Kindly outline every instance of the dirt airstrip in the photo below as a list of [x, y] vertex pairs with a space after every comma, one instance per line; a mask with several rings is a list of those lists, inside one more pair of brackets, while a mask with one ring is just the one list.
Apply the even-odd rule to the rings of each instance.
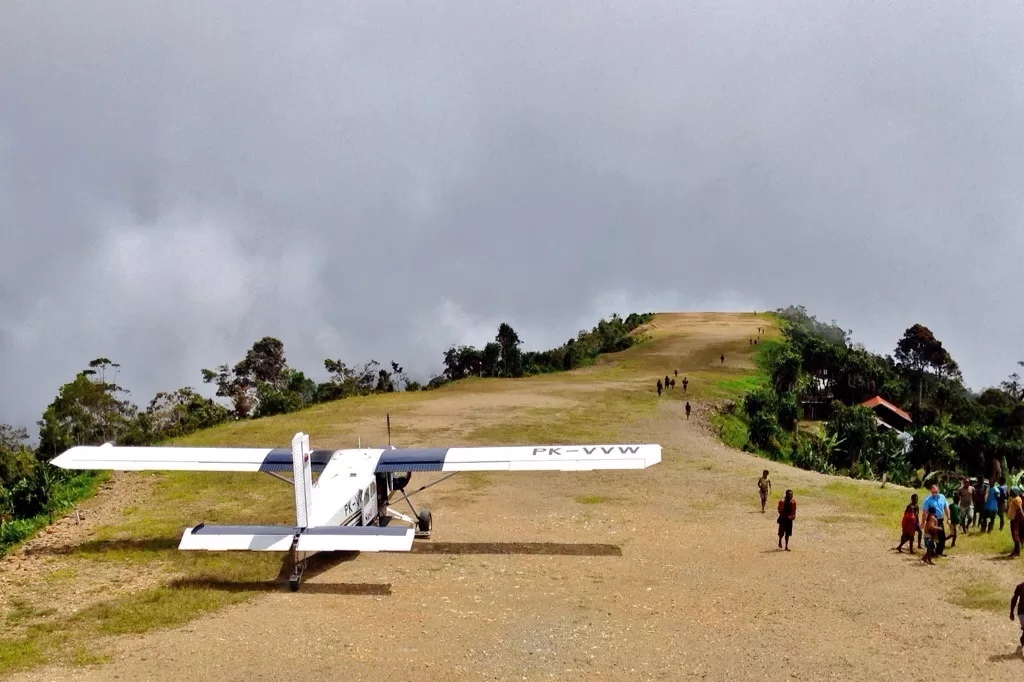
[[[957, 679], [996, 679], [1024, 671], [1024, 658], [1012, 656], [1020, 629], [1003, 614], [957, 606], [949, 600], [973, 580], [1011, 586], [1019, 580], [1019, 564], [957, 553], [935, 568], [890, 551], [896, 540], [898, 518], [888, 532], [819, 492], [832, 478], [768, 462], [723, 446], [709, 433], [700, 410], [687, 422], [679, 395], [669, 395], [648, 412], [621, 425], [620, 442], [654, 442], [664, 445], [663, 463], [642, 472], [508, 473], [469, 478], [460, 475], [423, 493], [421, 502], [434, 509], [434, 538], [417, 543], [413, 553], [333, 556], [317, 563], [298, 594], [276, 585], [251, 600], [177, 628], [110, 640], [110, 662], [98, 666], [36, 669], [12, 677], [21, 680], [199, 679], [246, 680], [291, 678], [428, 680], [493, 679], [916, 679], [926, 675]], [[745, 315], [674, 315], [657, 318], [652, 346], [636, 359], [636, 371], [601, 379], [606, 388], [652, 388], [655, 379], [676, 368], [693, 373], [715, 371], [719, 347], [741, 348], [764, 320]], [[558, 410], [585, 399], [595, 386], [577, 377], [563, 381], [554, 376], [530, 382], [490, 382], [478, 393], [454, 394], [424, 402], [402, 420], [422, 419], [424, 430], [439, 429], [461, 415], [505, 414], [540, 406]], [[777, 551], [774, 513], [761, 514], [755, 483], [762, 467], [773, 472], [772, 507], [786, 487], [811, 492], [800, 503], [791, 552]], [[119, 483], [100, 496], [90, 514], [101, 515], [146, 494], [145, 484]], [[33, 543], [0, 564], [7, 598], [29, 579], [15, 567], [33, 557]], [[72, 524], [32, 542], [73, 545], [86, 535]], [[749, 361], [726, 353], [728, 367]], [[235, 589], [229, 584], [210, 584], [211, 589]], [[434, 477], [413, 477], [413, 487]]]

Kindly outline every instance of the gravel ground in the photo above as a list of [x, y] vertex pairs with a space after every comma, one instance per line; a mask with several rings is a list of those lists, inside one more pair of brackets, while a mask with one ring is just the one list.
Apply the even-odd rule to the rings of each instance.
[[[912, 557], [893, 553], [899, 519], [890, 533], [854, 516], [839, 500], [801, 502], [790, 553], [777, 550], [775, 513], [761, 514], [755, 483], [763, 467], [772, 470], [774, 506], [786, 487], [817, 488], [830, 478], [768, 462], [727, 448], [709, 436], [701, 418], [683, 419], [678, 400], [665, 400], [658, 414], [623, 439], [663, 444], [664, 462], [643, 472], [525, 473], [488, 474], [488, 484], [453, 478], [421, 495], [434, 511], [434, 538], [418, 543], [413, 553], [331, 557], [318, 564], [299, 593], [273, 592], [177, 629], [115, 640], [109, 648], [114, 660], [100, 667], [35, 670], [14, 680], [253, 680], [308, 677], [332, 679], [502, 680], [857, 679], [910, 679], [937, 674], [949, 679], [1002, 679], [1024, 669], [1024, 659], [1014, 653], [1020, 629], [1004, 615], [954, 606], [948, 599], [965, 581], [986, 579], [1013, 587], [1019, 564], [957, 555], [932, 568]], [[581, 494], [604, 498], [590, 505], [574, 501]]]
[[[667, 446], [662, 466], [630, 474], [495, 475], [490, 486], [461, 495], [453, 480], [435, 494], [435, 536], [410, 554], [366, 554], [319, 568], [299, 593], [273, 593], [181, 628], [118, 641], [112, 663], [94, 669], [42, 670], [15, 679], [277, 679], [284, 675], [376, 680], [383, 674], [402, 679], [732, 679], [761, 675], [776, 679], [908, 679], [938, 668], [947, 679], [992, 678], [1020, 670], [1024, 663], [1013, 655], [1019, 628], [1003, 615], [961, 609], [945, 600], [954, 564], [962, 571], [973, 558], [954, 557], [943, 567], [926, 567], [912, 557], [891, 553], [893, 538], [863, 522], [825, 523], [844, 511], [834, 505], [800, 505], [791, 552], [776, 549], [774, 514], [760, 514], [754, 482], [762, 462], [712, 443], [693, 426], [665, 416], [644, 430]], [[938, 664], [927, 655], [928, 623], [938, 625], [957, 642]], [[776, 487], [820, 484], [822, 477], [770, 464]], [[580, 506], [570, 498], [581, 493], [608, 496], [605, 502]]]

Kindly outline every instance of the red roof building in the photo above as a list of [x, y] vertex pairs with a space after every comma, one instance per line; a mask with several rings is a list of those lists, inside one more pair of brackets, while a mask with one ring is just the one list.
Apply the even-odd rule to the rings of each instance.
[[900, 408], [885, 400], [879, 396], [876, 396], [860, 404], [873, 410], [880, 421], [893, 428], [903, 431], [910, 426], [913, 422], [909, 414]]

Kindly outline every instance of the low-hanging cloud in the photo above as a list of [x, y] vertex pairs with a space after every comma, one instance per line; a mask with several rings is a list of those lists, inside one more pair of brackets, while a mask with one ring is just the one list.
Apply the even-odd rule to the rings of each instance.
[[824, 319], [835, 318], [873, 349], [889, 353], [904, 329], [917, 321], [933, 327], [976, 388], [1001, 381], [1024, 356], [1020, 307], [1024, 261], [1021, 199], [1024, 87], [1019, 66], [1024, 10], [1012, 3], [872, 4], [531, 2], [499, 7], [463, 3], [347, 5], [299, 3], [119, 3], [32, 2], [6, 6], [0, 28], [0, 356], [0, 420], [30, 425], [63, 382], [97, 356], [121, 363], [120, 379], [142, 404], [156, 391], [201, 383], [200, 368], [238, 360], [260, 335], [281, 337], [291, 364], [320, 376], [324, 359], [397, 361], [421, 379], [439, 370], [445, 346], [491, 339], [498, 322], [509, 321], [531, 349], [560, 343], [609, 312], [679, 309], [761, 310], [800, 302]]

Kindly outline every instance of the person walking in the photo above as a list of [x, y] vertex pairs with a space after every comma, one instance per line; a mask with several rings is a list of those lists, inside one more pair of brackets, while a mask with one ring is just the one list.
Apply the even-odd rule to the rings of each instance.
[[957, 494], [962, 512], [962, 520], [961, 524], [962, 530], [966, 533], [972, 524], [975, 515], [974, 502], [974, 497], [975, 491], [968, 477], [963, 477], [962, 486], [957, 490]]
[[934, 564], [933, 560], [936, 555], [937, 542], [936, 541], [941, 525], [938, 521], [933, 511], [928, 511], [926, 514], [925, 529], [924, 527], [926, 554], [922, 557], [922, 561], [930, 565]]
[[1024, 501], [1021, 496], [1021, 488], [1014, 486], [1010, 488], [1009, 497], [1010, 495], [1007, 513], [1007, 517], [1014, 546], [1008, 557], [1015, 558], [1020, 557], [1022, 529], [1024, 525]]
[[999, 520], [999, 530], [1002, 531], [1004, 527], [1004, 519], [1007, 512], [1009, 500], [1009, 490], [1005, 483], [1005, 478], [1001, 477], [997, 485], [995, 486], [997, 499], [997, 513]]
[[1019, 655], [1024, 649], [1024, 598], [1024, 582], [1017, 585], [1013, 594], [1010, 605], [1010, 621], [1015, 620], [1015, 615], [1021, 630], [1020, 643], [1015, 652]]
[[765, 508], [768, 496], [771, 491], [771, 483], [769, 477], [769, 470], [763, 470], [762, 476], [758, 481], [758, 486], [762, 513], [765, 513]]
[[934, 514], [936, 524], [935, 537], [936, 541], [935, 556], [943, 556], [946, 540], [945, 523], [949, 516], [949, 506], [945, 497], [940, 493], [937, 485], [931, 485], [931, 494], [925, 500], [922, 506], [922, 510], [926, 517], [930, 513]]
[[778, 502], [778, 510], [779, 514], [777, 522], [779, 527], [778, 534], [779, 543], [778, 547], [783, 549], [783, 539], [785, 539], [785, 551], [790, 551], [788, 546], [790, 537], [792, 535], [797, 506], [791, 488], [785, 491], [785, 497]]
[[685, 407], [686, 419], [689, 420], [691, 412], [691, 406], [689, 402], [688, 401], [685, 403]]
[[660, 379], [658, 379], [657, 384], [657, 393], [659, 397], [661, 396], [662, 392], [662, 384]]
[[914, 549], [914, 539], [915, 533], [919, 531], [919, 523], [916, 505], [916, 500], [912, 500], [905, 508], [901, 522], [901, 536], [899, 544], [895, 550], [902, 553], [902, 548], [904, 544], [909, 542], [909, 550], [911, 554], [915, 554]]
[[985, 532], [990, 533], [993, 529], [998, 512], [999, 502], [999, 498], [998, 485], [989, 487], [986, 480], [985, 515], [986, 523]]

